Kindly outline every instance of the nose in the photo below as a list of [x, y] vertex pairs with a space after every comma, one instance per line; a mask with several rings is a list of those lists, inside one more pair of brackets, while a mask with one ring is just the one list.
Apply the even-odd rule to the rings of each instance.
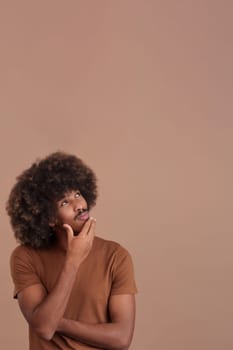
[[74, 200], [73, 205], [73, 210], [76, 212], [84, 210], [83, 209], [83, 204], [79, 201], [81, 200]]

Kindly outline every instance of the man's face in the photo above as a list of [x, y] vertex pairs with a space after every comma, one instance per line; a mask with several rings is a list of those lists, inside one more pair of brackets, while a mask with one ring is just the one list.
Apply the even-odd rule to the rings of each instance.
[[63, 224], [69, 224], [73, 229], [75, 235], [77, 235], [81, 230], [85, 222], [89, 218], [89, 214], [86, 200], [84, 198], [81, 194], [79, 190], [75, 191], [72, 191], [65, 193], [62, 199], [56, 202], [55, 206], [56, 212], [53, 225], [55, 231], [63, 231]]

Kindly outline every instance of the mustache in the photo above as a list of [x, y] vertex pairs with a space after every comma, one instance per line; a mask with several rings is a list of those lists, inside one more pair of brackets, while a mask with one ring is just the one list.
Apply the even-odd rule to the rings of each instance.
[[80, 215], [88, 211], [88, 208], [84, 208], [86, 209], [79, 209], [77, 214], [75, 215], [74, 220], [78, 219], [79, 215]]

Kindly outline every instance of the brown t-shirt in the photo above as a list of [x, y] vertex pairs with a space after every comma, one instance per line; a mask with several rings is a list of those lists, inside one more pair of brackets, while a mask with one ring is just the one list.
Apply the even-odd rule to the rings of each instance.
[[[109, 322], [108, 309], [108, 303], [110, 295], [123, 294], [133, 294], [137, 291], [135, 283], [132, 260], [127, 250], [117, 243], [105, 240], [95, 236], [91, 251], [79, 268], [65, 312], [64, 317], [70, 319], [77, 320], [89, 323], [100, 323]], [[14, 283], [14, 297], [17, 298], [17, 294], [25, 288], [38, 283], [43, 285], [48, 293], [52, 290], [64, 264], [65, 258], [65, 254], [56, 248], [52, 247], [48, 249], [34, 249], [20, 245], [12, 253], [10, 262], [12, 278]], [[99, 349], [78, 342], [68, 337], [56, 333], [51, 341], [42, 340], [29, 326], [29, 336], [30, 350], [51, 350], [57, 349], [64, 350]]]

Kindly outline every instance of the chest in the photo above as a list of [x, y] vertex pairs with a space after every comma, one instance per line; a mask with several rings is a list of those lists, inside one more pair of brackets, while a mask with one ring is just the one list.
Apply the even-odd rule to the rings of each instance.
[[[96, 322], [97, 321], [106, 321], [108, 316], [108, 303], [112, 285], [112, 278], [111, 261], [106, 257], [93, 251], [83, 262], [77, 271], [77, 275], [72, 288], [66, 310], [65, 315], [72, 319], [79, 319]], [[48, 293], [53, 289], [59, 278], [65, 262], [65, 256], [53, 254], [55, 255], [50, 255], [49, 261], [43, 258], [39, 273], [41, 280]]]

